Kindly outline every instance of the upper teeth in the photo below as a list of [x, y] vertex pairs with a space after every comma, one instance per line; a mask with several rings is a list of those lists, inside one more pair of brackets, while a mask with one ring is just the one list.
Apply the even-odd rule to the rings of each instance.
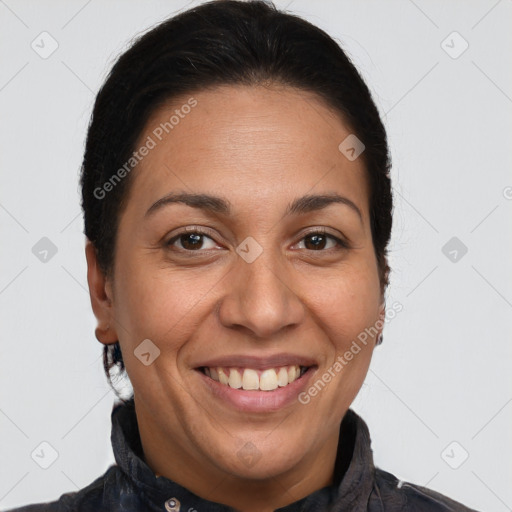
[[263, 370], [257, 370], [249, 368], [242, 369], [232, 368], [216, 367], [204, 368], [205, 373], [214, 380], [235, 389], [271, 391], [289, 384], [296, 380], [301, 374], [301, 368], [298, 364]]

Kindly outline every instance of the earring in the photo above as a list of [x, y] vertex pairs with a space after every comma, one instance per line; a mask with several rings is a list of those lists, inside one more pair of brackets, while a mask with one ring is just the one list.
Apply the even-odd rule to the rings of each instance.
[[381, 345], [383, 341], [383, 335], [382, 333], [380, 334], [379, 335], [377, 339], [376, 345]]

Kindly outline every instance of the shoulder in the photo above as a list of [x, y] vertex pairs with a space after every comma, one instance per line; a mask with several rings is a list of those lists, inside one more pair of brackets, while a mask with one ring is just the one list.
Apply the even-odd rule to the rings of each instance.
[[375, 472], [375, 485], [369, 503], [368, 511], [391, 512], [405, 511], [426, 512], [478, 512], [446, 496], [422, 486], [400, 480], [390, 473], [376, 467]]
[[79, 491], [66, 493], [60, 496], [58, 500], [49, 502], [26, 505], [18, 508], [7, 510], [3, 512], [98, 512], [110, 510], [109, 505], [111, 499], [110, 492], [115, 489], [122, 488], [124, 476], [117, 465], [113, 465], [106, 471], [104, 475], [100, 476], [87, 486]]

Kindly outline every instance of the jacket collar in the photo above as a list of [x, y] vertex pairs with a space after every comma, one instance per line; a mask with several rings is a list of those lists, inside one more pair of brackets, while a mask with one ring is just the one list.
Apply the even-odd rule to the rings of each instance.
[[[296, 502], [279, 509], [279, 512], [319, 511], [325, 510], [329, 504], [333, 512], [349, 511], [366, 511], [369, 497], [373, 487], [375, 471], [371, 446], [371, 441], [367, 425], [352, 409], [348, 409], [340, 425], [340, 435], [334, 472], [333, 484], [317, 491]], [[192, 493], [180, 485], [162, 476], [157, 477], [145, 462], [139, 433], [133, 398], [131, 400], [115, 403], [111, 414], [112, 424], [111, 439], [115, 461], [127, 478], [132, 492], [144, 497], [146, 503], [150, 503], [159, 510], [166, 510], [165, 503], [172, 498], [178, 499], [181, 504], [181, 512], [187, 511], [191, 508], [197, 510], [206, 510], [214, 512], [230, 512], [234, 510], [228, 506], [208, 501]]]

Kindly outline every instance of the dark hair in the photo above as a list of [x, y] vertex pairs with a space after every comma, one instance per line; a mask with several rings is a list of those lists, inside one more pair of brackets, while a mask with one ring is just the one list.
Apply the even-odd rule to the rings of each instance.
[[[131, 179], [131, 173], [114, 176], [130, 158], [149, 117], [159, 106], [175, 97], [217, 85], [234, 85], [283, 84], [315, 93], [340, 115], [347, 126], [366, 145], [362, 157], [366, 167], [370, 186], [370, 218], [372, 238], [378, 265], [382, 291], [388, 283], [387, 247], [392, 228], [392, 194], [389, 173], [391, 165], [386, 133], [368, 88], [349, 58], [335, 41], [322, 30], [299, 17], [280, 11], [269, 1], [216, 0], [202, 4], [168, 19], [135, 40], [129, 49], [116, 62], [97, 96], [88, 131], [81, 178], [85, 234], [95, 247], [100, 268], [109, 276], [113, 272], [116, 236], [119, 219], [127, 200]], [[125, 369], [118, 343], [104, 346], [104, 368], [111, 385], [110, 369], [116, 365], [121, 372]]]

